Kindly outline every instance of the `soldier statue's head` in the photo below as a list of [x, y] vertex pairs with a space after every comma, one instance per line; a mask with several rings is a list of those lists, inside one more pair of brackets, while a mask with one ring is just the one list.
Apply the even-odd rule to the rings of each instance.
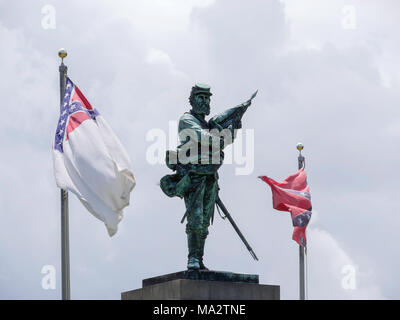
[[210, 91], [210, 86], [206, 84], [201, 84], [199, 83], [192, 87], [191, 93], [189, 99], [189, 101], [192, 107], [192, 111], [197, 114], [203, 116], [209, 115], [210, 113], [210, 97], [212, 94]]

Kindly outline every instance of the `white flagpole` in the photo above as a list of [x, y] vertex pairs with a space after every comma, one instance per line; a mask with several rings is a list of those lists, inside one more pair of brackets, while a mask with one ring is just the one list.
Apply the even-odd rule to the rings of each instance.
[[[62, 300], [70, 300], [70, 267], [69, 244], [69, 219], [68, 196], [68, 192], [62, 189], [61, 192], [61, 251], [62, 273]], [[60, 108], [61, 110], [66, 84], [67, 70], [69, 69], [64, 65], [63, 60], [67, 56], [67, 52], [63, 49], [60, 49], [58, 53], [59, 56], [62, 60], [60, 67], [59, 65], [60, 81]]]
[[[305, 251], [303, 246], [299, 245], [299, 280], [300, 300], [305, 300]], [[297, 143], [297, 150], [299, 151], [298, 162], [298, 169], [300, 170], [304, 165], [305, 158], [302, 156], [301, 151], [302, 151], [304, 147], [301, 143]]]

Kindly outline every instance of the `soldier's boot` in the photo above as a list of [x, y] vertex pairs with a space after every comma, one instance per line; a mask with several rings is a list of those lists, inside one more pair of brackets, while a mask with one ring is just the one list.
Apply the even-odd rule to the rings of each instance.
[[200, 238], [199, 234], [190, 232], [192, 233], [187, 233], [188, 241], [188, 248], [189, 250], [187, 268], [189, 270], [199, 270], [200, 266], [198, 256], [199, 247], [200, 243]]
[[198, 255], [199, 264], [200, 268], [200, 270], [210, 270], [204, 265], [203, 261], [204, 249], [205, 241], [207, 236], [201, 236], [200, 239]]

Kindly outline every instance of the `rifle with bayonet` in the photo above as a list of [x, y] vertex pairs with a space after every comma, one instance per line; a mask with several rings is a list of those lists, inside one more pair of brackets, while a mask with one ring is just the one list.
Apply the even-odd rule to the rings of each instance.
[[241, 120], [244, 114], [247, 110], [250, 105], [251, 105], [252, 101], [256, 96], [258, 92], [258, 89], [250, 98], [250, 99], [238, 106], [229, 109], [215, 116], [209, 120], [209, 124], [214, 128], [222, 127], [222, 129], [226, 129], [230, 127], [233, 129], [241, 129], [242, 125]]

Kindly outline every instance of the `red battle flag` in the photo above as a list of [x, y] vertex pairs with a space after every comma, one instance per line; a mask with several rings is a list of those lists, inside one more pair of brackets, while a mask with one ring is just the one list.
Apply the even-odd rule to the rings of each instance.
[[266, 176], [261, 176], [259, 177], [271, 187], [273, 198], [273, 208], [277, 210], [290, 212], [294, 228], [292, 239], [302, 246], [306, 248], [306, 228], [310, 220], [312, 212], [311, 197], [308, 185], [307, 184], [307, 177], [303, 167], [296, 173], [290, 176], [280, 183], [277, 182]]

